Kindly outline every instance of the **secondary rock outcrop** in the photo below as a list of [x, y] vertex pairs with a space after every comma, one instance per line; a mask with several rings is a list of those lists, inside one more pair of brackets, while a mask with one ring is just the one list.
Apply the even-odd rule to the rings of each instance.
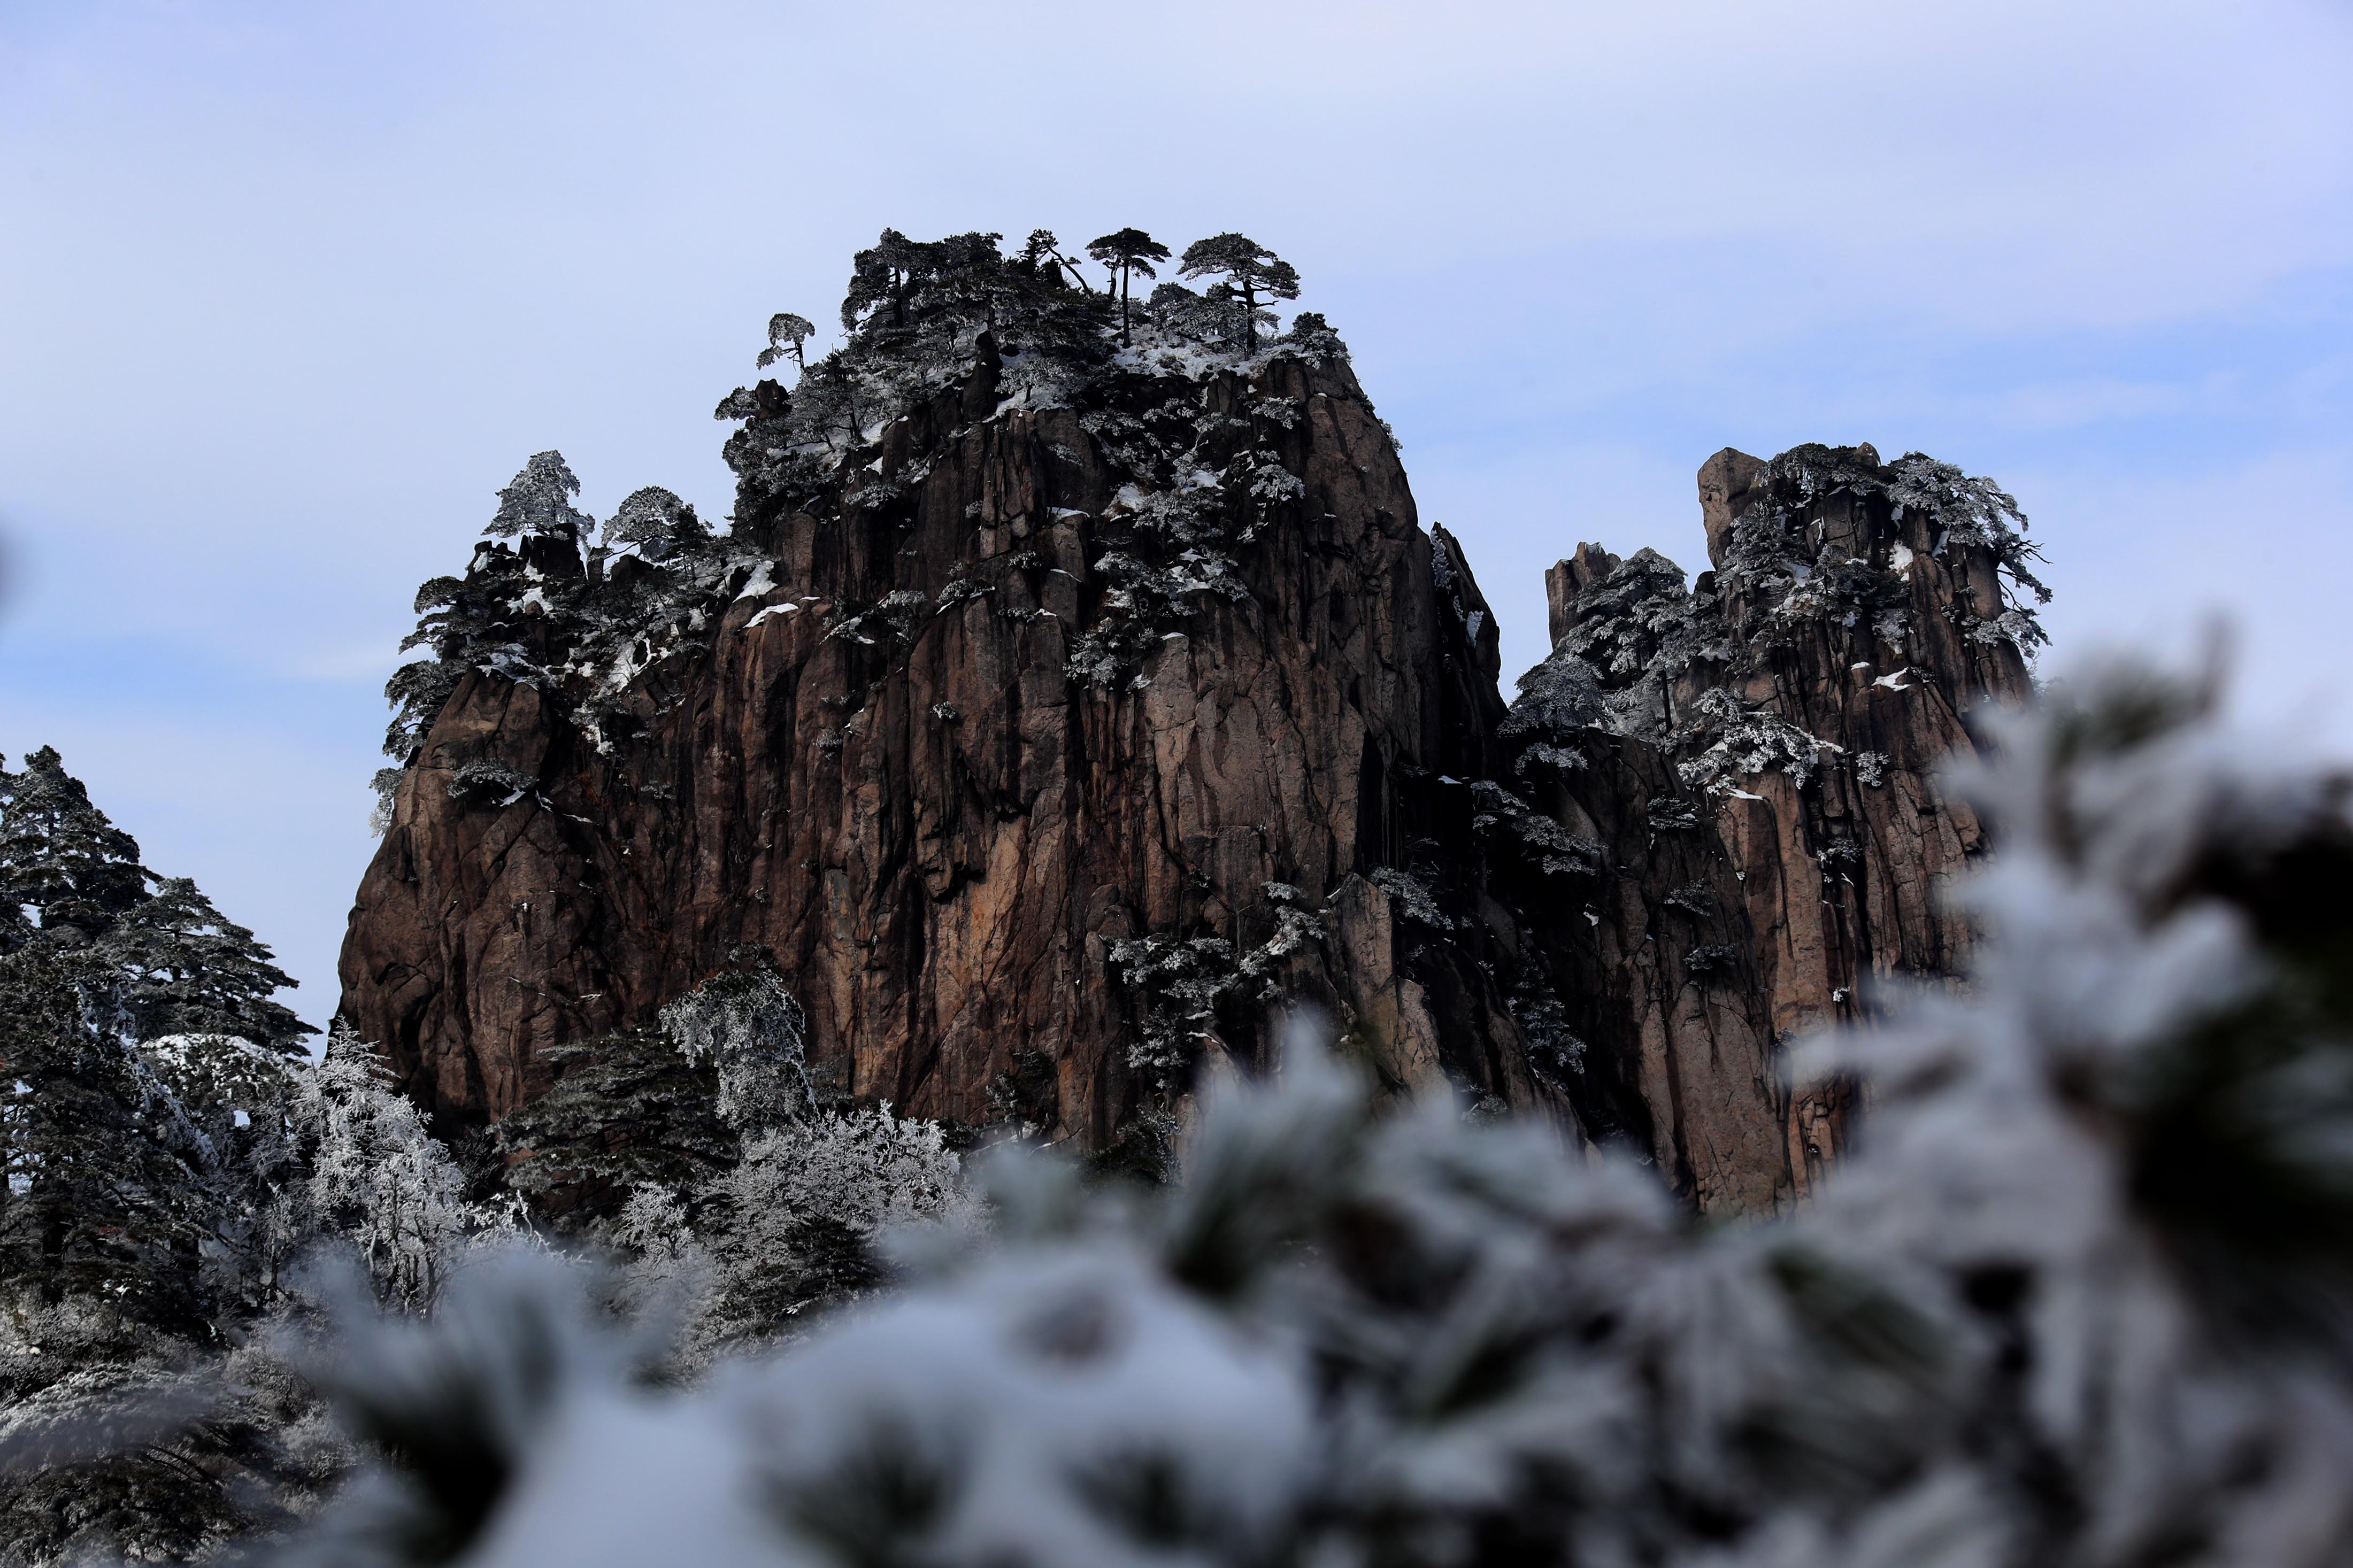
[[1420, 527], [1394, 444], [1319, 318], [1261, 345], [1216, 297], [1157, 295], [1124, 337], [1101, 303], [989, 248], [959, 252], [931, 305], [918, 268], [888, 273], [837, 355], [723, 404], [740, 484], [733, 531], [714, 536], [667, 491], [641, 490], [595, 536], [554, 453], [520, 475], [466, 575], [427, 584], [419, 637], [436, 657], [403, 668], [385, 841], [360, 889], [343, 958], [343, 1013], [445, 1125], [502, 1116], [546, 1086], [548, 1047], [629, 1026], [727, 966], [774, 963], [807, 1009], [812, 1059], [849, 1092], [965, 1123], [1011, 1120], [1089, 1147], [1161, 1137], [1206, 1064], [1263, 1065], [1280, 1014], [1313, 1003], [1391, 1086], [1451, 1082], [1491, 1106], [1543, 1107], [1575, 1135], [1632, 1140], [1699, 1204], [1757, 1208], [1785, 1202], [1839, 1137], [1839, 1099], [1782, 1088], [1780, 1048], [1788, 1034], [1851, 1011], [1872, 974], [1946, 972], [1967, 936], [1935, 896], [1982, 834], [1929, 780], [1973, 702], [2021, 691], [2031, 625], [2009, 597], [2025, 559], [2007, 497], [1930, 460], [1808, 447], [1767, 463], [1725, 452], [1701, 474], [1713, 571], [1688, 588], [1670, 563], [1582, 547], [1550, 577], [1556, 651], [1503, 702], [1493, 617], [1453, 538]]
[[1591, 1132], [1631, 1140], [1702, 1204], [1757, 1207], [1802, 1187], [1842, 1137], [1846, 1097], [1836, 1084], [1790, 1094], [1781, 1088], [1783, 1045], [1811, 1027], [1860, 1016], [1875, 980], [1956, 973], [1969, 932], [1943, 896], [1985, 835], [1970, 810], [1938, 789], [1935, 770], [1972, 743], [1963, 718], [1977, 704], [2027, 695], [2026, 655], [2042, 637], [2021, 596], [2039, 594], [2015, 502], [1992, 486], [1916, 453], [1884, 465], [1871, 448], [1805, 446], [1767, 462], [1727, 449], [1702, 467], [1698, 481], [1712, 569], [1687, 586], [1681, 570], [1648, 550], [1623, 561], [1588, 543], [1547, 574], [1555, 651], [1525, 679], [1501, 731], [1509, 751], [1502, 786], [1588, 852], [1596, 868], [1570, 885], [1505, 874], [1503, 883], [1533, 958], [1519, 994], [1541, 996], [1542, 1021], [1524, 1014], [1534, 1061], [1569, 1094]]

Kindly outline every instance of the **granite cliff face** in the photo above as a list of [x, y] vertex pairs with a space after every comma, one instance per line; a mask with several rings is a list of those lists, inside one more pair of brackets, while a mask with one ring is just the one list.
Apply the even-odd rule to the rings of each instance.
[[1532, 954], [1521, 992], [1558, 1003], [1539, 1025], [1524, 1013], [1534, 1059], [1576, 1103], [1589, 1133], [1630, 1140], [1704, 1206], [1764, 1207], [1801, 1191], [1841, 1141], [1848, 1105], [1838, 1085], [1786, 1093], [1780, 1054], [1793, 1036], [1862, 1013], [1874, 981], [1956, 973], [1969, 933], [1943, 896], [1986, 838], [1971, 811], [1936, 787], [1938, 765], [1972, 744], [1963, 717], [1979, 703], [2027, 696], [2026, 656], [2042, 637], [2021, 597], [2038, 594], [2014, 502], [1991, 486], [1915, 453], [1885, 465], [1870, 447], [1800, 447], [1768, 462], [1726, 449], [1703, 466], [1698, 481], [1712, 569], [1687, 588], [1681, 570], [1647, 550], [1625, 561], [1588, 543], [1546, 575], [1555, 652], [1526, 678], [1504, 723], [1504, 779], [1543, 818], [1597, 851], [1595, 871], [1568, 887], [1505, 868], [1497, 879]]
[[[857, 479], [877, 500], [786, 510], [748, 480], [738, 524], [755, 558], [715, 600], [703, 635], [636, 675], [590, 725], [563, 691], [474, 668], [459, 679], [398, 783], [391, 827], [360, 891], [343, 962], [346, 1016], [386, 1047], [412, 1090], [443, 1114], [499, 1117], [543, 1086], [534, 1063], [544, 1046], [639, 1021], [754, 944], [774, 955], [808, 1009], [813, 1054], [852, 1092], [966, 1122], [1007, 1115], [1095, 1144], [1181, 1090], [1206, 1055], [1262, 1060], [1271, 1010], [1285, 998], [1321, 1004], [1398, 1085], [1449, 1079], [1516, 1104], [1537, 1093], [1476, 936], [1426, 947], [1406, 938], [1415, 920], [1445, 919], [1387, 868], [1468, 852], [1468, 805], [1442, 777], [1473, 771], [1499, 707], [1491, 625], [1464, 639], [1436, 589], [1438, 573], [1469, 582], [1452, 542], [1420, 531], [1394, 447], [1342, 361], [1284, 355], [1193, 380], [1142, 375], [1091, 410], [1004, 406], [995, 363], [886, 427]], [[1162, 420], [1200, 475], [1258, 469], [1276, 501], [1155, 533], [1135, 420]], [[584, 563], [555, 551], [540, 571], [575, 583]]]
[[1011, 1121], [1090, 1147], [1162, 1134], [1207, 1066], [1261, 1067], [1283, 1009], [1314, 1003], [1391, 1087], [1451, 1082], [1490, 1107], [1541, 1107], [1574, 1136], [1631, 1140], [1705, 1207], [1783, 1204], [1839, 1139], [1837, 1094], [1788, 1096], [1778, 1058], [1788, 1034], [1853, 1011], [1871, 975], [1947, 971], [1968, 936], [1936, 895], [1983, 836], [1928, 777], [1976, 701], [2022, 692], [2032, 628], [2010, 598], [2024, 557], [2006, 497], [1926, 459], [1808, 447], [1767, 464], [1727, 451], [1701, 471], [1712, 571], [1689, 588], [1668, 562], [1583, 547], [1550, 574], [1555, 653], [1504, 703], [1493, 618], [1455, 540], [1420, 527], [1394, 444], [1319, 319], [1262, 346], [1166, 331], [1118, 345], [1039, 290], [1042, 313], [944, 334], [940, 353], [877, 390], [909, 328], [851, 369], [814, 364], [791, 393], [766, 382], [723, 404], [740, 484], [733, 531], [714, 537], [666, 491], [639, 491], [593, 545], [554, 453], [520, 476], [469, 571], [419, 595], [436, 658], [405, 669], [385, 839], [360, 889], [343, 957], [343, 1014], [448, 1126], [505, 1115], [547, 1085], [546, 1047], [630, 1026], [725, 967], [773, 962], [808, 1011], [811, 1058], [850, 1093], [965, 1123]]

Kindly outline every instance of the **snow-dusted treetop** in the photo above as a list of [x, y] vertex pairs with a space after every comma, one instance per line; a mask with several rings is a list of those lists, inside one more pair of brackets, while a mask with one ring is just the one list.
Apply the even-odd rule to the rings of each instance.
[[572, 504], [571, 498], [578, 493], [581, 484], [559, 452], [548, 451], [533, 455], [514, 479], [499, 492], [500, 505], [485, 532], [498, 538], [546, 535], [579, 538], [595, 521]]

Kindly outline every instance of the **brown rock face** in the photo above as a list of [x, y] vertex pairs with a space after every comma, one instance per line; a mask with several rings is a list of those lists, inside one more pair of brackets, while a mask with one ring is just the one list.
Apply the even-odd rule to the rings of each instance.
[[1769, 1207], [1801, 1191], [1841, 1139], [1847, 1106], [1837, 1087], [1789, 1095], [1781, 1086], [1780, 1049], [1796, 1034], [1862, 1014], [1874, 980], [1955, 973], [1969, 932], [1942, 897], [1985, 837], [1968, 807], [1941, 795], [1933, 773], [1945, 757], [1971, 744], [1963, 716], [1978, 702], [2027, 695], [2026, 651], [2041, 636], [2015, 596], [2033, 584], [2014, 506], [1993, 488], [1915, 454], [1884, 466], [1871, 449], [1805, 447], [1767, 462], [1726, 450], [1700, 469], [1700, 497], [1714, 569], [1687, 590], [1680, 569], [1648, 551], [1624, 562], [1588, 543], [1547, 574], [1556, 647], [1505, 720], [1508, 783], [1531, 807], [1597, 852], [1590, 876], [1530, 879], [1525, 866], [1498, 874], [1534, 960], [1514, 997], [1540, 994], [1559, 1010], [1528, 1031], [1535, 1066], [1565, 1089], [1590, 1131], [1641, 1147], [1703, 1206]]
[[1841, 1136], [1838, 1094], [1788, 1095], [1780, 1055], [1789, 1035], [1857, 1012], [1873, 976], [1949, 973], [1968, 937], [1936, 897], [1983, 837], [1930, 779], [1975, 702], [2023, 693], [2031, 626], [2006, 595], [2023, 558], [2005, 496], [1927, 459], [1807, 447], [1769, 462], [1723, 452], [1700, 475], [1713, 573], [1583, 545], [1547, 576], [1555, 652], [1503, 703], [1493, 616], [1454, 539], [1421, 529], [1392, 442], [1326, 333], [1256, 358], [1102, 365], [1050, 399], [1027, 395], [987, 336], [955, 376], [842, 441], [770, 383], [729, 401], [740, 485], [734, 532], [715, 541], [688, 513], [583, 555], [571, 513], [480, 552], [467, 576], [429, 584], [439, 652], [384, 843], [360, 889], [343, 956], [343, 1013], [444, 1125], [501, 1117], [546, 1087], [545, 1047], [630, 1026], [729, 965], [773, 961], [808, 1012], [812, 1058], [851, 1093], [965, 1123], [1008, 1120], [1098, 1148], [1176, 1108], [1206, 1063], [1264, 1066], [1282, 1011], [1310, 1003], [1391, 1087], [1449, 1082], [1492, 1105], [1547, 1108], [1577, 1135], [1632, 1142], [1701, 1206], [1764, 1209], [1788, 1202]]
[[[592, 728], [555, 692], [476, 671], [459, 681], [398, 786], [394, 821], [359, 892], [342, 963], [345, 1015], [386, 1048], [414, 1093], [446, 1117], [500, 1117], [541, 1088], [543, 1047], [641, 1021], [754, 943], [772, 952], [809, 1013], [813, 1053], [854, 1093], [967, 1122], [1009, 1114], [1099, 1145], [1140, 1109], [1177, 1092], [1202, 1056], [1262, 1060], [1270, 1015], [1293, 1000], [1319, 1003], [1389, 1081], [1449, 1079], [1517, 1104], [1537, 1094], [1471, 922], [1441, 944], [1419, 939], [1468, 899], [1462, 883], [1421, 890], [1404, 868], [1469, 847], [1468, 802], [1440, 777], [1474, 775], [1497, 717], [1493, 623], [1451, 541], [1422, 532], [1393, 446], [1343, 363], [1287, 359], [1202, 379], [1113, 390], [1105, 408], [998, 409], [994, 364], [882, 431], [867, 480], [881, 500], [786, 510], [748, 480], [737, 531], [759, 554], [730, 578], [702, 635], [634, 678]], [[1289, 476], [1276, 527], [1234, 513], [1176, 542], [1153, 533], [1116, 416], [1157, 410], [1176, 393], [1219, 434], [1193, 457]], [[522, 782], [502, 800], [467, 788], [464, 771]], [[1153, 594], [1189, 593], [1184, 607], [1147, 616]]]

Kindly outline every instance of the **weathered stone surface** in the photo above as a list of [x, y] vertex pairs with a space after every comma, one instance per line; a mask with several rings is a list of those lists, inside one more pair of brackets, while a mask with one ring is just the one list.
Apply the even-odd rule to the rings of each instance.
[[1536, 1063], [1568, 1094], [1590, 1135], [1649, 1156], [1676, 1190], [1704, 1208], [1772, 1209], [1791, 1194], [1778, 1053], [1744, 917], [1744, 889], [1706, 821], [1682, 826], [1683, 792], [1667, 754], [1650, 743], [1592, 731], [1577, 749], [1586, 765], [1570, 771], [1539, 770], [1522, 785], [1535, 808], [1604, 849], [1592, 876], [1564, 879], [1498, 872], [1498, 887], [1524, 931], [1528, 960], [1521, 996], [1552, 996], [1561, 1009], [1558, 1026], [1576, 1041], [1546, 1048], [1546, 1029], [1522, 1006]]
[[[477, 673], [459, 684], [398, 788], [394, 823], [360, 890], [343, 960], [345, 1015], [386, 1047], [411, 1090], [447, 1117], [501, 1116], [535, 1090], [544, 1046], [638, 1021], [723, 965], [738, 943], [771, 949], [809, 1010], [814, 1053], [852, 1090], [929, 1116], [988, 1120], [992, 1089], [1051, 1066], [1050, 1104], [1028, 1107], [1055, 1131], [1100, 1144], [1154, 1092], [1133, 1056], [1156, 1000], [1113, 955], [1129, 939], [1229, 943], [1208, 965], [1229, 984], [1192, 1049], [1261, 1061], [1271, 989], [1326, 1006], [1384, 1078], [1401, 1086], [1449, 1079], [1514, 1104], [1536, 1098], [1500, 993], [1479, 964], [1481, 932], [1417, 927], [1376, 872], [1469, 846], [1468, 801], [1440, 777], [1474, 775], [1498, 713], [1493, 623], [1451, 541], [1436, 544], [1443, 594], [1392, 443], [1345, 367], [1278, 361], [1250, 384], [1229, 376], [1205, 394], [1221, 410], [1272, 396], [1298, 401], [1280, 456], [1305, 488], [1294, 521], [1239, 552], [1248, 599], [1203, 599], [1113, 689], [1067, 673], [1074, 637], [1103, 614], [1109, 512], [1125, 478], [1070, 410], [1007, 411], [978, 384], [914, 414], [881, 438], [886, 481], [924, 452], [930, 467], [900, 504], [834, 518], [747, 515], [743, 526], [773, 543], [775, 588], [730, 604], [703, 653], [649, 671], [629, 695], [644, 732], [605, 755], [539, 692]], [[451, 797], [453, 770], [486, 757], [536, 780], [534, 794], [503, 805]], [[924, 606], [905, 637], [839, 634], [846, 613], [910, 589]], [[1322, 928], [1279, 952], [1286, 908]], [[1471, 877], [1436, 892], [1461, 911]], [[1237, 977], [1253, 952], [1264, 976]]]
[[1699, 469], [1698, 485], [1704, 530], [1710, 560], [1715, 560], [1736, 515], [1746, 507], [1750, 488], [1766, 468], [1765, 461], [1727, 447], [1711, 457]]
[[[2003, 523], [1974, 516], [1989, 503], [1955, 473], [1913, 456], [1888, 467], [1867, 448], [1799, 448], [1769, 463], [1727, 449], [1701, 468], [1698, 489], [1714, 570], [1684, 595], [1673, 566], [1647, 552], [1626, 563], [1588, 543], [1546, 575], [1556, 647], [1504, 726], [1517, 751], [1507, 765], [1532, 806], [1606, 851], [1589, 879], [1499, 873], [1532, 954], [1531, 966], [1583, 1050], [1574, 1067], [1551, 1066], [1589, 1129], [1641, 1147], [1703, 1206], [1769, 1207], [1802, 1192], [1843, 1136], [1846, 1094], [1838, 1085], [1790, 1093], [1783, 1087], [1782, 1047], [1797, 1035], [1863, 1015], [1874, 981], [1957, 973], [1970, 933], [1943, 897], [1986, 838], [1967, 805], [1942, 795], [1934, 776], [1944, 759], [1972, 745], [1964, 716], [1982, 701], [2024, 698], [2030, 686], [2021, 644], [2033, 638], [2002, 579]], [[1565, 763], [1543, 761], [1544, 745], [1568, 750]]]

